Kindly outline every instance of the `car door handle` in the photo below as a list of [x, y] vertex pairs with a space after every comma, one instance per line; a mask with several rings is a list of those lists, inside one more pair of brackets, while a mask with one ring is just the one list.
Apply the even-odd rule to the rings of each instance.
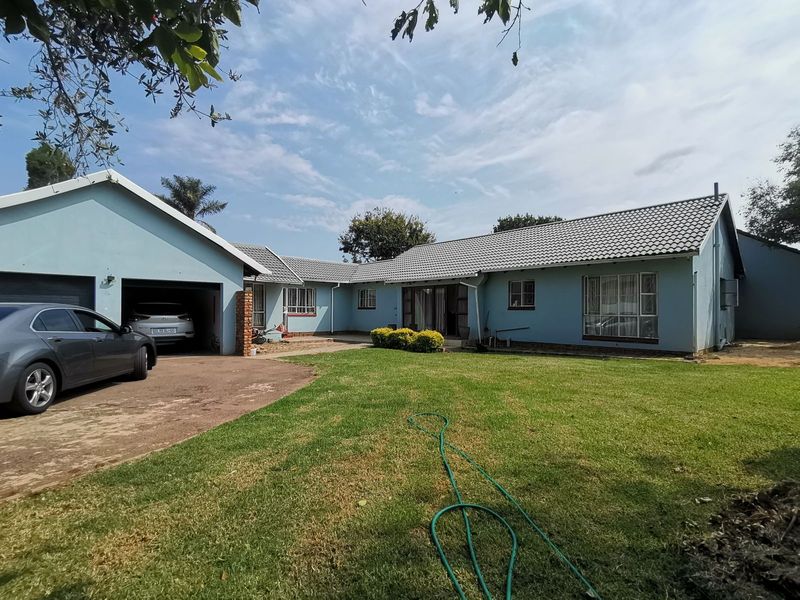
[[63, 339], [59, 337], [47, 337], [48, 341], [52, 341], [53, 342], [58, 343], [63, 341]]
[[104, 341], [103, 338], [93, 338], [95, 342], [100, 343], [102, 343]]

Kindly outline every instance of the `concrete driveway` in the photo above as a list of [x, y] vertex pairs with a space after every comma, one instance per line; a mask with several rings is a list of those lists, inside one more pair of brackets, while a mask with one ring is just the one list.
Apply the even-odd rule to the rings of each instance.
[[307, 384], [314, 377], [312, 368], [271, 360], [252, 361], [245, 358], [208, 356], [204, 357], [168, 357], [161, 359], [146, 381], [116, 381], [68, 392], [42, 415], [0, 418], [0, 500], [29, 494], [66, 481], [101, 467], [119, 463], [171, 445], [271, 403]]

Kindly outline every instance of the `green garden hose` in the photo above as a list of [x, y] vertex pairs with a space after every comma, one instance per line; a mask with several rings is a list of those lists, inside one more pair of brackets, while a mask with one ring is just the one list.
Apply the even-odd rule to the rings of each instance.
[[[513, 571], [516, 560], [518, 547], [517, 535], [509, 523], [495, 511], [480, 505], [465, 503], [446, 455], [447, 448], [465, 460], [483, 476], [517, 511], [556, 556], [578, 580], [590, 598], [601, 598], [591, 583], [537, 524], [510, 493], [484, 470], [470, 455], [445, 440], [445, 431], [449, 425], [447, 417], [437, 413], [417, 413], [406, 418], [409, 424], [426, 434], [438, 439], [440, 456], [457, 502], [440, 510], [433, 518], [430, 525], [431, 535], [438, 554], [453, 585], [456, 592], [461, 600], [466, 600], [466, 596], [447, 558], [437, 534], [436, 525], [441, 516], [453, 510], [460, 510], [465, 524], [467, 546], [475, 576], [484, 595], [488, 600], [492, 598], [478, 562], [472, 538], [472, 532], [467, 510], [477, 510], [485, 513], [503, 525], [508, 532], [512, 542], [505, 583], [505, 599], [511, 600]], [[437, 433], [424, 427], [417, 421], [417, 417], [429, 417], [441, 420], [442, 424]]]

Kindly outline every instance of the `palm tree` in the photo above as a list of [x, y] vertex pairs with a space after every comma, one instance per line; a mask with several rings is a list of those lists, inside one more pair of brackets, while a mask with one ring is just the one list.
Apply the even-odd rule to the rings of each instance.
[[208, 198], [216, 191], [216, 186], [203, 184], [200, 179], [191, 177], [173, 175], [172, 179], [161, 177], [161, 185], [169, 191], [169, 197], [158, 195], [160, 199], [185, 215], [216, 233], [215, 229], [203, 219], [208, 216], [219, 213], [226, 208], [228, 202], [222, 202]]

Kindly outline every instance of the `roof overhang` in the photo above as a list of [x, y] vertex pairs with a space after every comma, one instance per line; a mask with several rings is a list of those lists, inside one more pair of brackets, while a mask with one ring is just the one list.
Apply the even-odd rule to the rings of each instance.
[[238, 249], [218, 235], [187, 217], [164, 202], [154, 195], [112, 169], [109, 169], [43, 187], [16, 193], [0, 197], [0, 210], [11, 207], [49, 198], [61, 194], [77, 190], [106, 182], [118, 185], [213, 243], [235, 258], [244, 265], [244, 275], [263, 274], [271, 273], [268, 269]]

